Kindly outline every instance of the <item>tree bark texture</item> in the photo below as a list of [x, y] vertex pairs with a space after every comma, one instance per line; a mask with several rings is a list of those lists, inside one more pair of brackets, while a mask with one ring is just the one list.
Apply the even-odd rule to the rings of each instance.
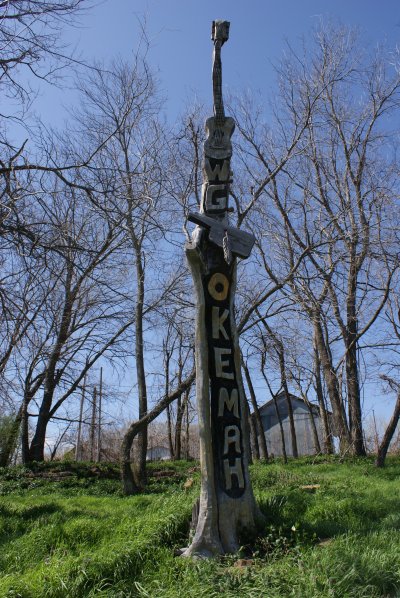
[[181, 460], [182, 456], [182, 434], [183, 420], [186, 409], [186, 407], [189, 397], [189, 392], [187, 391], [184, 396], [183, 400], [179, 396], [177, 403], [177, 410], [175, 430], [175, 445], [174, 460]]
[[196, 391], [200, 444], [201, 490], [198, 522], [192, 544], [183, 552], [183, 556], [202, 556], [207, 557], [238, 551], [241, 530], [255, 531], [258, 511], [252, 490], [248, 469], [246, 440], [243, 436], [245, 409], [243, 387], [239, 380], [241, 373], [240, 355], [233, 315], [236, 263], [228, 266], [224, 260], [223, 252], [202, 237], [200, 243], [188, 245], [186, 251], [194, 282], [197, 302], [196, 325]]
[[346, 336], [345, 340], [346, 348], [346, 375], [349, 415], [352, 453], [358, 456], [366, 456], [363, 436], [362, 417], [357, 352], [358, 318], [356, 311], [357, 278], [358, 270], [357, 266], [352, 263], [349, 272], [347, 304], [346, 305], [347, 319]]
[[277, 350], [281, 376], [281, 385], [283, 389], [285, 396], [288, 408], [288, 413], [290, 429], [291, 441], [292, 454], [294, 458], [298, 458], [298, 453], [296, 432], [293, 412], [293, 408], [289, 391], [287, 383], [286, 374], [286, 368], [285, 364], [283, 343], [279, 341]]
[[178, 387], [174, 392], [165, 397], [152, 409], [144, 416], [140, 419], [131, 423], [124, 436], [121, 444], [120, 453], [120, 467], [122, 484], [124, 494], [129, 495], [139, 492], [141, 488], [136, 484], [132, 468], [132, 461], [131, 454], [132, 444], [136, 436], [164, 411], [167, 407], [187, 390], [190, 389], [195, 377], [194, 370]]
[[318, 402], [323, 431], [324, 443], [324, 452], [327, 454], [333, 454], [333, 450], [332, 435], [329, 424], [322, 384], [321, 373], [321, 363], [315, 342], [314, 345], [314, 367], [315, 389]]
[[170, 459], [174, 459], [175, 454], [174, 447], [174, 443], [172, 435], [172, 423], [171, 406], [168, 406], [166, 411], [167, 415], [167, 428], [168, 444], [170, 456]]
[[303, 395], [303, 399], [309, 411], [311, 428], [313, 436], [313, 438], [315, 454], [320, 454], [321, 452], [321, 448], [318, 433], [317, 427], [315, 421], [314, 414], [311, 403], [310, 403], [305, 395]]
[[[136, 259], [137, 291], [135, 321], [135, 353], [136, 371], [138, 394], [139, 419], [143, 418], [147, 413], [147, 391], [144, 358], [143, 316], [144, 304], [144, 292], [145, 274], [142, 262], [141, 246], [136, 246]], [[138, 434], [137, 452], [138, 456], [134, 472], [136, 485], [144, 487], [147, 483], [146, 466], [148, 439], [147, 427], [143, 427]]]
[[265, 372], [265, 352], [261, 358], [261, 372], [268, 387], [273, 400], [280, 431], [282, 452], [285, 465], [288, 461], [287, 458], [286, 445], [283, 425], [281, 415], [279, 411], [278, 404], [276, 396], [278, 396], [273, 392], [267, 376]]
[[251, 444], [252, 456], [253, 460], [260, 460], [260, 451], [257, 432], [257, 427], [255, 419], [249, 409], [249, 424], [251, 439]]
[[339, 437], [340, 449], [342, 453], [348, 450], [351, 445], [351, 438], [346, 416], [341, 400], [338, 381], [325, 341], [322, 326], [320, 320], [316, 318], [314, 320], [314, 337], [318, 353], [320, 358], [326, 384], [332, 408], [334, 421], [335, 429]]
[[264, 461], [268, 461], [268, 450], [262, 420], [257, 401], [252, 381], [249, 370], [246, 363], [242, 359], [242, 364], [247, 384], [249, 390], [250, 398], [253, 410], [253, 415], [260, 454], [260, 458], [264, 460]]
[[398, 392], [395, 406], [393, 414], [384, 434], [384, 435], [378, 449], [377, 457], [375, 463], [377, 467], [382, 467], [384, 466], [387, 453], [390, 443], [392, 439], [400, 418], [400, 392]]
[[2, 441], [0, 453], [0, 467], [7, 467], [9, 464], [18, 442], [18, 436], [20, 431], [22, 416], [22, 405], [19, 410], [11, 424], [5, 441]]

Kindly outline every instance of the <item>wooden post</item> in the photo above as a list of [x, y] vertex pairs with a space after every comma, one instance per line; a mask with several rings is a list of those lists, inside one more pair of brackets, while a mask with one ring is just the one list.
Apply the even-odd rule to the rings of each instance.
[[101, 436], [102, 406], [102, 402], [103, 380], [103, 369], [101, 366], [100, 370], [99, 391], [98, 413], [97, 436], [97, 462], [100, 462], [101, 458]]
[[85, 395], [86, 387], [86, 383], [87, 373], [85, 372], [82, 389], [80, 404], [79, 421], [78, 425], [77, 440], [75, 454], [75, 461], [79, 461], [82, 459], [81, 448], [82, 421], [83, 415], [83, 410]]
[[222, 96], [221, 46], [228, 39], [229, 23], [225, 21], [214, 21], [212, 31], [214, 46], [213, 83], [214, 101], [214, 116], [206, 121], [207, 137], [204, 148], [202, 201], [199, 214], [190, 214], [188, 219], [199, 225], [193, 233], [191, 243], [186, 244], [186, 255], [191, 269], [196, 295], [196, 393], [200, 439], [201, 492], [196, 530], [191, 545], [181, 553], [185, 556], [213, 556], [237, 551], [240, 544], [239, 532], [252, 533], [256, 528], [256, 519], [259, 514], [254, 498], [248, 470], [247, 447], [248, 426], [245, 421], [245, 408], [238, 341], [234, 318], [234, 306], [237, 257], [249, 257], [255, 238], [250, 234], [230, 226], [228, 220], [228, 201], [231, 178], [230, 158], [232, 153], [231, 138], [235, 125], [233, 118], [225, 117]]
[[94, 461], [95, 450], [95, 431], [96, 423], [97, 401], [97, 389], [98, 388], [94, 387], [93, 392], [92, 409], [92, 413], [90, 433], [90, 461]]

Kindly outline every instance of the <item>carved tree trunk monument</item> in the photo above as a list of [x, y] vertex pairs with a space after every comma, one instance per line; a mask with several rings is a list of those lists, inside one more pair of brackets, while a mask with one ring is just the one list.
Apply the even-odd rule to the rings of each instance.
[[230, 226], [228, 220], [228, 201], [231, 178], [230, 160], [232, 153], [231, 138], [235, 125], [233, 118], [225, 116], [222, 95], [221, 46], [228, 40], [229, 23], [225, 21], [214, 21], [212, 27], [212, 39], [214, 43], [213, 76], [214, 116], [206, 120], [207, 138], [204, 149], [202, 201], [199, 214], [189, 214], [188, 219], [198, 225], [193, 233], [191, 242], [186, 245], [186, 253], [193, 277], [197, 303], [196, 324], [196, 391], [200, 440], [201, 492], [196, 530], [191, 544], [181, 555], [210, 557], [215, 555], [236, 552], [241, 531], [254, 532], [259, 514], [248, 473], [247, 444], [248, 429], [245, 420], [244, 398], [240, 364], [240, 356], [234, 318], [234, 303], [237, 257], [244, 259], [249, 256], [254, 243], [253, 235]]

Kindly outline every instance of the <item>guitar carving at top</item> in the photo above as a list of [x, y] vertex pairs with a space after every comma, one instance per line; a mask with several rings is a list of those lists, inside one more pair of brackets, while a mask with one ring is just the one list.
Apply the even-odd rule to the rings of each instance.
[[204, 146], [205, 155], [217, 159], [230, 159], [232, 152], [231, 137], [234, 131], [235, 125], [233, 118], [229, 117], [225, 117], [222, 95], [222, 79], [221, 48], [224, 43], [229, 37], [229, 23], [226, 21], [213, 21], [212, 28], [212, 38], [214, 45], [213, 76], [212, 74], [213, 83], [214, 117], [208, 118], [206, 122], [207, 139]]

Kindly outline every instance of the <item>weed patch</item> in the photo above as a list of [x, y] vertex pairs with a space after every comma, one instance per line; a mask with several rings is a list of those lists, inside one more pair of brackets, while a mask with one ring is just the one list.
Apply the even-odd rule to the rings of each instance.
[[[0, 597], [31, 598], [132, 597], [175, 598], [179, 596], [191, 598], [227, 598], [241, 596], [248, 598], [299, 596], [306, 598], [379, 598], [400, 595], [400, 459], [389, 459], [385, 470], [376, 470], [369, 459], [340, 462], [337, 457], [291, 461], [286, 466], [280, 463], [253, 465], [251, 472], [256, 495], [265, 518], [264, 526], [256, 540], [245, 542], [238, 554], [208, 561], [174, 557], [174, 549], [187, 543], [191, 507], [199, 492], [199, 473], [195, 463], [152, 464], [149, 469], [149, 487], [145, 493], [131, 497], [122, 497], [114, 470], [103, 465], [100, 473], [90, 464], [79, 464], [76, 470], [69, 464], [59, 465], [68, 475], [56, 481], [49, 466], [36, 466], [36, 471], [17, 468], [0, 472], [0, 486], [6, 484], [6, 489], [0, 499]], [[184, 481], [193, 478], [193, 485], [184, 489]]]

